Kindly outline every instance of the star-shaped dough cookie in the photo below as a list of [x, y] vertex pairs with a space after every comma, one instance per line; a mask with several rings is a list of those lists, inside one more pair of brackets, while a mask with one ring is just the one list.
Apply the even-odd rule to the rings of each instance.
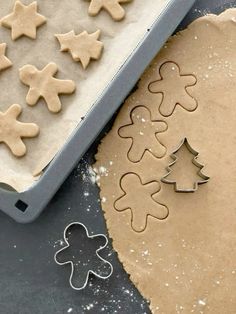
[[101, 56], [103, 48], [103, 43], [100, 41], [98, 41], [101, 32], [98, 29], [95, 33], [89, 34], [85, 31], [77, 35], [72, 31], [68, 33], [55, 35], [59, 42], [61, 46], [61, 51], [68, 51], [71, 53], [72, 57], [75, 61], [80, 61], [85, 70], [89, 64], [91, 59], [98, 60]]
[[20, 1], [16, 1], [14, 6], [13, 13], [6, 16], [1, 19], [1, 25], [12, 30], [12, 40], [16, 40], [22, 36], [26, 36], [32, 39], [36, 39], [37, 33], [37, 28], [46, 22], [46, 18], [43, 16], [37, 13], [37, 3], [36, 1], [27, 6], [23, 5]]
[[7, 47], [6, 43], [2, 43], [1, 45], [0, 43], [0, 72], [5, 69], [10, 68], [8, 67], [12, 66], [12, 62], [5, 56], [6, 51], [6, 47]]
[[88, 11], [90, 16], [95, 16], [103, 9], [107, 11], [112, 17], [114, 20], [118, 21], [122, 20], [125, 16], [125, 11], [120, 4], [121, 3], [127, 3], [133, 1], [131, 0], [87, 0], [91, 2]]
[[45, 101], [48, 107], [49, 111], [56, 113], [60, 111], [62, 106], [60, 101], [59, 94], [72, 94], [75, 90], [76, 87], [74, 82], [70, 80], [63, 80], [57, 79], [53, 76], [57, 73], [58, 69], [57, 65], [54, 63], [50, 63], [41, 70], [38, 70], [35, 66], [31, 65], [26, 65], [22, 67], [19, 71], [21, 81], [26, 85], [30, 87], [29, 91], [27, 95], [26, 100], [28, 105], [32, 106], [36, 105], [40, 98], [42, 97]]
[[17, 118], [20, 114], [22, 110], [20, 105], [14, 104], [5, 112], [0, 112], [0, 142], [5, 143], [9, 147], [11, 151], [15, 156], [20, 157], [24, 156], [26, 152], [26, 147], [22, 140], [23, 137], [28, 138], [36, 137], [39, 133], [39, 128], [36, 124], [30, 123], [24, 123], [17, 121]]

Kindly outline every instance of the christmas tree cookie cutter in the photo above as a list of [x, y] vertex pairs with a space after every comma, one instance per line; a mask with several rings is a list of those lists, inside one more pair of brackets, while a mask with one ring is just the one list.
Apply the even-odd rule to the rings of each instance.
[[[104, 280], [110, 278], [113, 273], [113, 268], [112, 264], [100, 256], [99, 253], [102, 250], [107, 246], [108, 242], [108, 238], [103, 234], [89, 235], [89, 233], [87, 227], [83, 224], [79, 222], [73, 222], [66, 226], [66, 227], [64, 231], [64, 240], [66, 244], [63, 248], [57, 251], [54, 256], [54, 260], [57, 264], [61, 266], [69, 264], [71, 267], [71, 271], [69, 281], [71, 288], [75, 290], [81, 290], [85, 289], [88, 284], [89, 279], [90, 275], [94, 275], [94, 276]], [[99, 274], [99, 272], [94, 270], [93, 268], [88, 268], [87, 266], [88, 269], [83, 275], [84, 280], [83, 284], [79, 285], [79, 286], [74, 284], [73, 282], [73, 278], [75, 273], [75, 263], [76, 262], [71, 259], [61, 262], [59, 260], [58, 255], [60, 254], [69, 248], [70, 248], [71, 244], [69, 242], [68, 238], [70, 233], [73, 233], [69, 230], [74, 227], [81, 228], [81, 229], [85, 234], [87, 240], [102, 238], [106, 241], [105, 242], [104, 244], [99, 246], [99, 248], [95, 250], [95, 255], [98, 260], [103, 263], [107, 265], [110, 270], [107, 274], [108, 275], [103, 275]], [[83, 254], [82, 250], [79, 250], [80, 253]], [[80, 260], [76, 263], [80, 264]], [[82, 263], [82, 267], [86, 266]], [[89, 257], [87, 261], [90, 261]]]
[[[170, 156], [173, 160], [173, 162], [166, 168], [168, 172], [161, 180], [163, 183], [172, 184], [174, 185], [175, 192], [190, 193], [197, 191], [199, 185], [207, 183], [209, 181], [210, 177], [203, 174], [201, 171], [204, 167], [204, 165], [200, 164], [197, 160], [199, 154], [200, 153], [193, 149], [189, 143], [187, 138], [185, 137], [181, 142], [180, 144]], [[197, 175], [198, 175], [200, 179], [194, 182], [193, 188], [186, 188], [182, 189], [178, 188], [177, 180], [171, 180], [167, 178], [172, 172], [173, 171], [171, 168], [178, 160], [179, 159], [176, 155], [176, 153], [180, 150], [183, 145], [185, 145], [189, 152], [193, 154], [194, 158], [192, 159], [192, 163], [197, 167], [199, 168]]]

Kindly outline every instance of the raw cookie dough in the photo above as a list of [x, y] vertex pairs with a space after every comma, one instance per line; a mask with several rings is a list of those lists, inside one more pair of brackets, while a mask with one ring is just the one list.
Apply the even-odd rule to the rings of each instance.
[[7, 46], [6, 43], [2, 43], [1, 45], [0, 43], [0, 73], [3, 69], [4, 70], [12, 66], [12, 62], [5, 56]]
[[26, 147], [24, 143], [21, 138], [26, 137], [24, 138], [29, 138], [36, 137], [39, 133], [39, 128], [36, 124], [32, 123], [24, 123], [17, 121], [17, 117], [21, 114], [22, 109], [18, 104], [14, 104], [4, 113], [0, 112], [0, 143], [5, 143], [9, 147], [11, 151], [15, 156], [20, 157], [24, 156], [26, 152]]
[[[7, 108], [6, 104], [12, 104], [16, 102], [22, 105], [25, 119], [29, 121], [37, 121], [41, 129], [40, 137], [35, 140], [27, 141], [27, 155], [21, 161], [13, 157], [3, 144], [0, 150], [0, 181], [11, 186], [19, 192], [27, 191], [39, 178], [48, 164], [63, 147], [74, 131], [82, 122], [82, 118], [86, 116], [98, 99], [102, 95], [122, 66], [136, 48], [138, 43], [144, 38], [146, 31], [154, 22], [171, 0], [159, 0], [158, 3], [151, 0], [135, 1], [131, 4], [123, 5], [127, 14], [125, 19], [119, 23], [115, 23], [111, 17], [103, 9], [96, 18], [91, 18], [87, 13], [89, 2], [82, 0], [37, 0], [39, 12], [48, 18], [48, 23], [39, 28], [37, 32], [37, 40], [32, 41], [28, 37], [24, 36], [16, 42], [10, 40], [10, 30], [4, 27], [0, 27], [0, 42], [7, 43], [10, 60], [14, 63], [12, 67], [0, 74], [1, 95], [0, 100], [0, 110], [4, 112]], [[78, 92], [69, 96], [61, 94], [60, 98], [63, 105], [63, 111], [56, 115], [48, 113], [48, 109], [42, 97], [36, 106], [32, 108], [27, 105], [25, 100], [27, 88], [20, 83], [18, 70], [28, 64], [33, 64], [37, 69], [41, 69], [50, 62], [55, 62], [60, 70], [57, 79], [69, 79], [74, 81], [78, 87]], [[101, 30], [103, 43], [106, 50], [99, 61], [91, 62], [85, 71], [78, 63], [73, 61], [71, 57], [59, 51], [59, 43], [53, 36], [59, 33], [64, 34], [71, 30], [78, 34], [85, 29], [92, 34], [97, 29]], [[0, 19], [10, 13], [15, 4], [15, 0], [2, 0], [0, 7]], [[25, 5], [29, 5], [33, 0], [21, 0]], [[64, 21], [66, 11], [66, 23]]]
[[37, 33], [37, 28], [46, 22], [46, 18], [43, 16], [37, 13], [37, 3], [36, 1], [32, 3], [27, 6], [23, 5], [20, 1], [16, 1], [14, 6], [13, 13], [10, 14], [2, 18], [1, 21], [2, 26], [6, 27], [11, 29], [12, 40], [16, 40], [22, 36], [26, 36], [32, 39], [36, 39]]
[[59, 42], [61, 46], [61, 51], [68, 51], [71, 53], [72, 57], [75, 61], [80, 61], [84, 69], [86, 69], [92, 59], [97, 60], [101, 57], [102, 52], [103, 48], [103, 43], [98, 40], [100, 36], [101, 31], [97, 30], [96, 32], [89, 34], [85, 31], [76, 36], [74, 31], [70, 31], [69, 33], [63, 34], [59, 34], [55, 35]]
[[27, 65], [23, 67], [19, 70], [20, 76], [21, 81], [26, 85], [30, 87], [29, 91], [27, 95], [26, 100], [28, 105], [32, 106], [36, 105], [41, 96], [45, 101], [49, 110], [54, 113], [58, 113], [62, 107], [60, 99], [58, 94], [72, 94], [75, 90], [75, 83], [70, 80], [60, 80], [53, 77], [57, 73], [58, 69], [57, 65], [54, 63], [49, 63], [49, 64], [42, 69], [43, 70], [38, 70], [35, 66], [31, 65]]
[[121, 5], [121, 3], [127, 3], [133, 1], [131, 0], [87, 0], [91, 2], [88, 11], [90, 16], [95, 16], [103, 9], [107, 11], [111, 16], [114, 20], [118, 21], [122, 20], [125, 16], [125, 11]]
[[[121, 137], [129, 139], [133, 142], [132, 143], [129, 150], [128, 155], [129, 160], [133, 162], [139, 162], [142, 158], [145, 152], [148, 151], [156, 157], [161, 158], [165, 156], [166, 150], [165, 146], [161, 144], [158, 140], [158, 133], [163, 132], [167, 130], [167, 124], [162, 121], [151, 121], [151, 112], [144, 107], [139, 106], [135, 108], [131, 113], [131, 118], [132, 124], [126, 125], [120, 128], [118, 132]], [[143, 138], [146, 138], [148, 136], [150, 141], [143, 141]]]
[[[106, 135], [98, 149], [95, 166], [101, 189], [101, 197], [109, 234], [113, 240], [113, 245], [128, 274], [143, 296], [150, 301], [150, 307], [153, 313], [172, 314], [176, 313], [187, 314], [192, 313], [235, 314], [236, 308], [236, 201], [235, 197], [236, 189], [236, 109], [236, 9], [230, 9], [218, 16], [209, 15], [195, 21], [185, 30], [170, 39], [141, 78], [138, 88], [126, 101], [117, 117], [112, 130]], [[152, 121], [166, 121], [169, 130], [158, 134], [158, 140], [168, 149], [164, 158], [157, 158], [147, 150], [139, 161], [135, 163], [127, 157], [133, 140], [119, 136], [119, 129], [132, 123], [131, 112], [138, 106], [146, 107], [150, 112]], [[199, 152], [198, 162], [205, 165], [203, 173], [211, 178], [208, 183], [199, 186], [197, 191], [192, 193], [176, 193], [173, 185], [160, 182], [173, 159], [169, 157], [186, 136], [193, 149]], [[129, 184], [133, 199], [131, 206], [124, 200], [121, 207], [128, 210], [117, 211], [117, 201], [123, 196], [127, 189], [122, 179], [131, 173], [139, 177], [143, 186], [151, 182], [161, 183], [161, 189], [156, 195], [156, 200], [167, 207], [169, 211], [168, 218], [161, 220], [148, 215], [145, 231], [137, 232], [132, 227], [132, 211], [139, 210], [143, 217], [144, 212], [139, 204], [141, 183]], [[152, 135], [148, 134], [143, 137], [137, 134], [141, 147], [147, 147]], [[170, 110], [162, 111], [164, 98], [173, 99]], [[172, 80], [173, 75], [179, 78], [183, 75], [186, 79], [182, 85], [176, 80]], [[161, 77], [162, 71], [167, 63], [173, 65], [173, 70], [167, 69]], [[160, 82], [163, 77], [163, 84], [157, 88], [153, 82]], [[139, 112], [139, 119], [144, 119], [143, 114]], [[183, 164], [183, 171], [187, 170], [187, 164]], [[188, 108], [189, 103], [196, 106]], [[193, 78], [189, 83], [187, 78]]]

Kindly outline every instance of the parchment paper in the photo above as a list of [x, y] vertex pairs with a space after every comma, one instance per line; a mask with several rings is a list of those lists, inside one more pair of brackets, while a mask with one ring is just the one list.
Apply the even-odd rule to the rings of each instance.
[[[36, 179], [40, 178], [33, 175], [40, 173], [51, 160], [66, 141], [83, 116], [87, 113], [96, 100], [109, 83], [118, 70], [143, 37], [145, 33], [169, 1], [170, 0], [135, 0], [131, 3], [123, 6], [127, 13], [126, 18], [121, 22], [114, 22], [106, 12], [101, 13], [96, 17], [89, 17], [87, 13], [89, 2], [82, 0], [72, 0], [68, 1], [60, 0], [38, 0], [39, 13], [47, 17], [47, 23], [39, 28], [37, 34], [37, 39], [33, 40], [23, 37], [13, 43], [11, 39], [11, 31], [0, 26], [0, 41], [8, 44], [7, 55], [13, 63], [13, 67], [0, 74], [0, 110], [4, 111], [14, 103], [20, 104], [23, 108], [21, 119], [25, 122], [33, 122], [38, 124], [40, 128], [40, 134], [38, 138], [25, 140], [28, 152], [25, 157], [18, 159], [13, 156], [5, 145], [0, 144], [0, 181], [9, 185], [20, 192], [29, 188]], [[55, 62], [59, 67], [58, 78], [75, 80], [78, 89], [74, 95], [61, 97], [63, 108], [61, 114], [53, 114], [48, 111], [43, 99], [34, 107], [29, 107], [25, 100], [28, 88], [20, 82], [18, 71], [24, 64], [32, 64], [42, 69], [48, 62]], [[84, 30], [91, 32], [101, 29], [102, 33], [100, 40], [104, 43], [105, 48], [101, 60], [91, 63], [85, 72], [79, 63], [75, 63], [69, 54], [60, 52], [60, 46], [54, 35], [60, 33], [65, 33], [73, 29], [78, 33]], [[12, 11], [15, 0], [1, 1], [0, 12], [0, 19]], [[23, 4], [30, 4], [31, 0], [24, 0]]]

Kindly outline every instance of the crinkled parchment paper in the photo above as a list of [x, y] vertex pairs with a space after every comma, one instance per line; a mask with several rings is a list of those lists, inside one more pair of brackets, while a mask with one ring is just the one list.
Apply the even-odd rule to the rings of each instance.
[[[0, 41], [8, 44], [7, 55], [13, 63], [13, 67], [0, 74], [0, 110], [4, 112], [12, 103], [19, 103], [23, 108], [23, 113], [20, 120], [37, 123], [40, 127], [41, 132], [38, 138], [25, 140], [28, 152], [25, 157], [18, 159], [13, 156], [5, 145], [0, 144], [0, 181], [9, 185], [21, 192], [29, 188], [35, 180], [39, 179], [32, 174], [39, 173], [47, 165], [66, 141], [83, 116], [87, 113], [96, 100], [109, 83], [118, 70], [143, 37], [145, 33], [169, 1], [170, 0], [135, 0], [131, 3], [124, 6], [127, 14], [125, 19], [121, 22], [114, 22], [106, 12], [101, 13], [96, 17], [89, 17], [87, 13], [89, 2], [84, 0], [72, 0], [68, 1], [60, 0], [38, 0], [39, 13], [47, 17], [47, 23], [38, 29], [36, 41], [23, 37], [13, 43], [11, 39], [11, 31], [0, 26]], [[29, 107], [25, 100], [28, 88], [20, 82], [18, 71], [24, 64], [32, 64], [42, 69], [48, 62], [55, 62], [59, 67], [58, 78], [71, 79], [76, 82], [77, 90], [74, 95], [61, 97], [63, 108], [62, 112], [58, 114], [53, 114], [48, 111], [43, 99], [34, 107]], [[99, 29], [103, 32], [100, 39], [104, 44], [105, 48], [101, 60], [91, 63], [85, 72], [79, 63], [75, 63], [69, 54], [60, 52], [60, 46], [54, 35], [60, 33], [65, 33], [73, 29], [78, 33], [84, 30], [93, 32]], [[15, 0], [1, 1], [0, 12], [0, 19], [12, 11]], [[31, 0], [23, 0], [23, 4], [30, 4]]]

